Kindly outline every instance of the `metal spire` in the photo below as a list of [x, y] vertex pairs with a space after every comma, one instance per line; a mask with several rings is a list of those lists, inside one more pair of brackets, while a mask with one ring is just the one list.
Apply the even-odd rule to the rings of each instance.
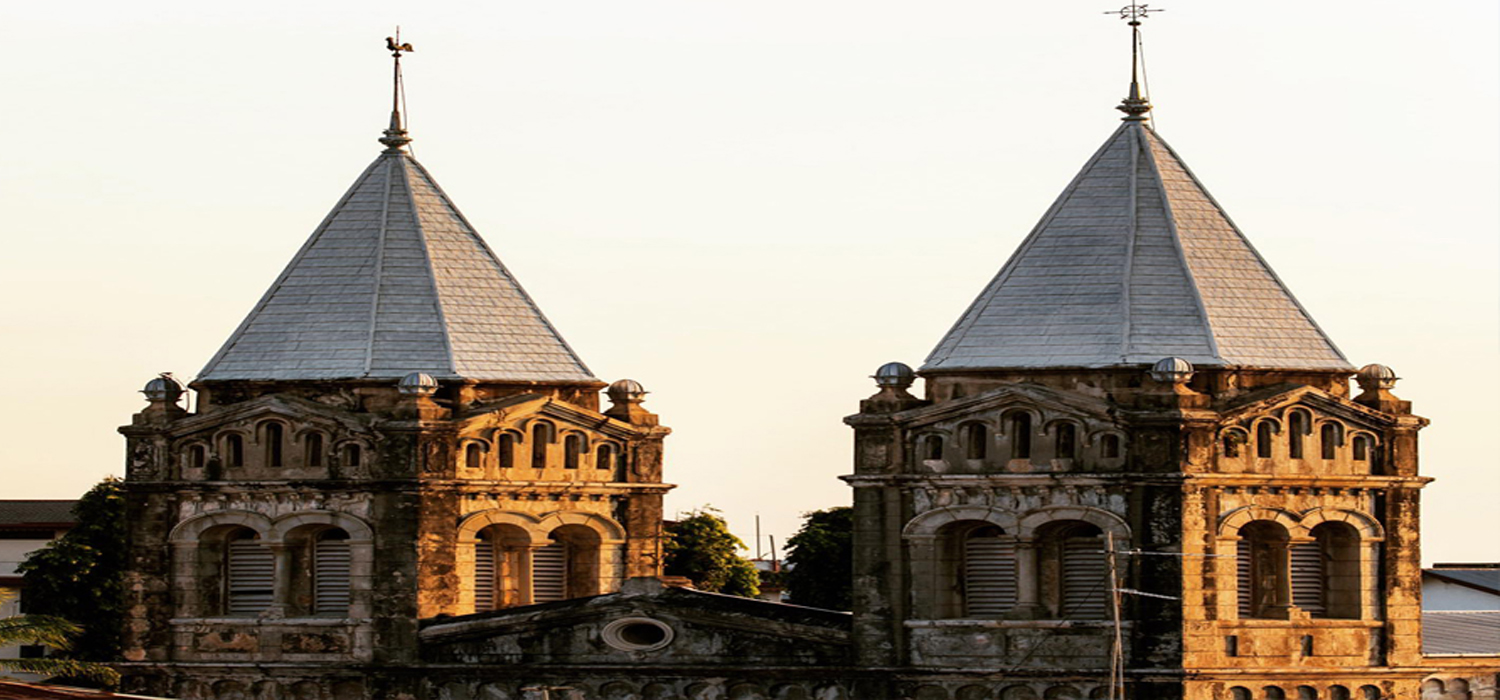
[[393, 75], [393, 99], [389, 127], [384, 131], [384, 135], [379, 141], [387, 147], [384, 153], [391, 154], [402, 153], [405, 145], [412, 142], [402, 124], [401, 107], [404, 101], [404, 90], [401, 67], [401, 57], [403, 53], [415, 51], [410, 43], [401, 43], [399, 26], [394, 37], [386, 37], [386, 48], [390, 51], [394, 60]]
[[1139, 84], [1139, 76], [1142, 71], [1140, 24], [1151, 13], [1163, 11], [1159, 9], [1148, 9], [1147, 5], [1133, 2], [1119, 10], [1104, 13], [1125, 19], [1132, 30], [1132, 73], [1129, 94], [1116, 109], [1126, 113], [1123, 120], [1129, 122], [1143, 122], [1149, 119], [1146, 115], [1152, 108], [1147, 97], [1143, 96]]

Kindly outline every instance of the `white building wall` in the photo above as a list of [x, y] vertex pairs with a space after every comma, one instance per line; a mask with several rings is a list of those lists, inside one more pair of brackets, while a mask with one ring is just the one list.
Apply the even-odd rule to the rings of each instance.
[[1429, 611], [1455, 611], [1500, 610], [1500, 596], [1427, 576], [1423, 579], [1422, 608]]

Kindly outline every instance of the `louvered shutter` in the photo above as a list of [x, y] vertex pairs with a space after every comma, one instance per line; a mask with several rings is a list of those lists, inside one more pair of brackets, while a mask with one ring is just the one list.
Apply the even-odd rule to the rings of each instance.
[[273, 603], [274, 581], [274, 554], [254, 538], [229, 541], [227, 556], [227, 586], [228, 599], [227, 610], [229, 614], [256, 614], [268, 608]]
[[566, 596], [567, 559], [565, 546], [561, 544], [553, 544], [532, 551], [532, 569], [533, 603], [542, 603], [563, 600]]
[[350, 586], [351, 550], [347, 540], [335, 539], [326, 539], [317, 541], [314, 547], [314, 615], [346, 615], [350, 604]]
[[1010, 610], [1016, 603], [1016, 575], [1014, 543], [991, 537], [973, 537], [965, 540], [964, 587], [966, 615], [970, 617], [996, 617]]
[[481, 612], [495, 609], [496, 587], [496, 574], [495, 547], [491, 542], [481, 540], [475, 546], [474, 584], [475, 598], [475, 612]]
[[1252, 543], [1246, 539], [1241, 539], [1238, 543], [1236, 562], [1236, 576], [1238, 613], [1241, 619], [1253, 617], [1252, 562]]
[[1103, 543], [1098, 537], [1067, 537], [1062, 542], [1062, 597], [1061, 616], [1065, 619], [1103, 619], [1107, 616], [1109, 593], [1107, 560], [1103, 551]]
[[1290, 557], [1293, 604], [1307, 612], [1314, 617], [1323, 617], [1326, 611], [1324, 598], [1325, 570], [1322, 548], [1319, 542], [1299, 543], [1291, 548]]

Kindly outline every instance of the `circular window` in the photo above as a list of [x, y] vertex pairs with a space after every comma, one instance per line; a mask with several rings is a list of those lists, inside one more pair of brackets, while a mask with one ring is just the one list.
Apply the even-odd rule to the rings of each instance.
[[632, 617], [615, 620], [607, 624], [602, 631], [603, 640], [612, 647], [625, 651], [651, 651], [665, 647], [673, 641], [675, 633], [671, 627], [657, 620], [641, 617]]

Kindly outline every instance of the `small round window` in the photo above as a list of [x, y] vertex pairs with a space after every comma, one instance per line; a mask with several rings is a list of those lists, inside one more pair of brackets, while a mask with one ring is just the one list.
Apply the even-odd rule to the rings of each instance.
[[615, 620], [607, 624], [602, 631], [603, 640], [610, 646], [623, 651], [650, 651], [663, 648], [673, 641], [675, 633], [671, 627], [655, 619], [640, 617], [629, 617]]

